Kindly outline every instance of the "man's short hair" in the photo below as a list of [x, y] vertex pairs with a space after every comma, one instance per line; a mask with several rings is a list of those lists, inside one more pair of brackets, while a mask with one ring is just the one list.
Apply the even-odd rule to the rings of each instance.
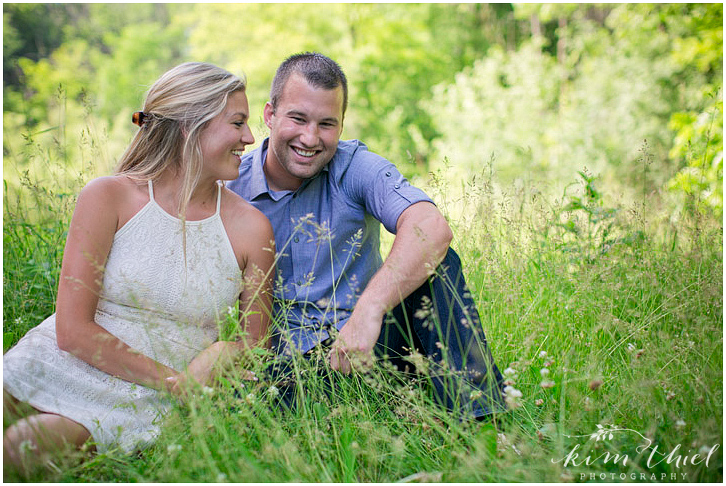
[[325, 55], [315, 52], [305, 52], [291, 55], [279, 66], [272, 82], [270, 96], [270, 103], [275, 110], [282, 95], [284, 86], [289, 78], [293, 73], [299, 73], [313, 87], [331, 90], [341, 86], [343, 91], [343, 103], [342, 112], [344, 116], [347, 106], [348, 92], [347, 79], [340, 66], [334, 61]]

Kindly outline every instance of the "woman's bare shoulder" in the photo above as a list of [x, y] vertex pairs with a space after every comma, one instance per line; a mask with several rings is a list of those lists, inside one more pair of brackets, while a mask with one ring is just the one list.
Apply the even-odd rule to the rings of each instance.
[[147, 188], [147, 183], [133, 180], [126, 176], [122, 175], [111, 175], [109, 176], [103, 176], [93, 179], [87, 183], [81, 191], [82, 194], [98, 197], [102, 197], [116, 199], [120, 196], [124, 196], [128, 197], [140, 193], [148, 192]]
[[121, 227], [126, 221], [143, 207], [149, 200], [148, 187], [146, 181], [136, 181], [122, 175], [101, 176], [88, 182], [81, 191], [78, 197], [76, 211], [87, 207], [98, 214], [105, 211], [110, 216], [114, 215], [117, 222], [117, 229]]
[[230, 190], [224, 188], [222, 194], [221, 217], [230, 239], [236, 252], [240, 250], [246, 253], [245, 246], [249, 245], [258, 248], [262, 245], [269, 248], [274, 248], [274, 236], [272, 227], [267, 217], [259, 210]]

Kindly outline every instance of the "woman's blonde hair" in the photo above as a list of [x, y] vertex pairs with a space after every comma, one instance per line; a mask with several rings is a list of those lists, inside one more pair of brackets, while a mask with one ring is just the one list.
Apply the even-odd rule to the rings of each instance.
[[230, 93], [246, 90], [246, 80], [218, 67], [207, 63], [189, 62], [177, 66], [164, 73], [151, 87], [146, 95], [140, 129], [123, 155], [115, 172], [144, 181], [155, 180], [167, 169], [172, 168], [180, 174], [183, 180], [178, 209], [183, 220], [188, 203], [200, 177], [203, 162], [201, 150], [200, 135], [209, 122], [224, 110]]

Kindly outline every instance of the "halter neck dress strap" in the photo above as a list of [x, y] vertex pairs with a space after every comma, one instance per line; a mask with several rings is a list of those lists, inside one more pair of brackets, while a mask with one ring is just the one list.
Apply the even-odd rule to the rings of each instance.
[[222, 184], [221, 182], [217, 182], [217, 189], [218, 187], [217, 196], [217, 202], [215, 216], [220, 214], [221, 200]]

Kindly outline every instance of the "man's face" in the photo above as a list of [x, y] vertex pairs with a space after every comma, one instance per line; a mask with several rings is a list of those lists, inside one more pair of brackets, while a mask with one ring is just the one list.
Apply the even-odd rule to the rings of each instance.
[[270, 131], [270, 141], [265, 166], [265, 170], [270, 187], [274, 190], [296, 190], [304, 180], [315, 177], [334, 156], [343, 126], [343, 92], [340, 86], [332, 90], [313, 88], [300, 74], [292, 74], [286, 83], [276, 109], [267, 103], [264, 110], [264, 120]]

